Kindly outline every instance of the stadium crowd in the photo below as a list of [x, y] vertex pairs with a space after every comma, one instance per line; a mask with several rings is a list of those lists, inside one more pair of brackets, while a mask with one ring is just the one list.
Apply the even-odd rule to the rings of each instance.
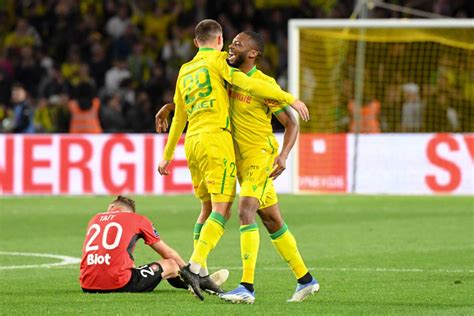
[[[52, 0], [20, 1], [0, 1], [0, 131], [22, 133], [65, 133], [71, 131], [71, 116], [81, 111], [90, 109], [97, 105], [96, 115], [83, 119], [86, 124], [95, 119], [95, 132], [154, 132], [154, 115], [161, 106], [172, 99], [177, 72], [181, 64], [189, 60], [196, 52], [192, 41], [194, 26], [200, 19], [213, 18], [220, 22], [224, 30], [224, 37], [228, 42], [241, 30], [253, 30], [261, 34], [265, 42], [265, 52], [258, 68], [277, 79], [281, 86], [286, 87], [288, 47], [287, 42], [287, 19], [292, 18], [348, 18], [354, 7], [354, 0], [252, 0], [234, 1], [184, 0], [180, 1]], [[474, 17], [474, 1], [428, 1], [400, 0], [395, 3], [449, 16]], [[375, 10], [372, 17], [403, 17], [400, 13], [383, 10]], [[417, 88], [413, 85], [403, 87], [407, 94], [416, 94]]]

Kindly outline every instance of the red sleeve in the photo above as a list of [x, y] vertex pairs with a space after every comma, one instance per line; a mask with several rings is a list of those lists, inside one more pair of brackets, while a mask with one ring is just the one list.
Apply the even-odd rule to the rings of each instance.
[[142, 217], [140, 228], [145, 244], [149, 245], [157, 242], [160, 241], [160, 237], [157, 231], [149, 219], [145, 217]]

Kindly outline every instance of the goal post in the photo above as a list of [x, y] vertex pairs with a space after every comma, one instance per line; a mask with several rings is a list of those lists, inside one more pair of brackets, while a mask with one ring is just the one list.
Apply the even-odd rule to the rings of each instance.
[[[337, 168], [339, 156], [346, 155], [345, 192], [356, 192], [357, 171], [358, 162], [353, 158], [357, 156], [358, 144], [343, 144], [341, 139], [357, 139], [357, 135], [368, 133], [426, 133], [449, 132], [474, 132], [474, 19], [388, 19], [338, 20], [292, 19], [288, 25], [289, 42], [288, 73], [289, 91], [307, 104], [312, 116], [310, 122], [300, 122], [301, 130], [295, 162], [295, 177], [293, 183], [295, 192], [325, 192], [324, 185], [312, 189], [301, 185], [301, 174], [318, 172], [323, 174]], [[308, 144], [306, 136], [313, 134], [321, 135], [336, 143], [330, 146], [324, 142]], [[312, 163], [307, 160], [312, 152], [332, 152], [325, 159]]]

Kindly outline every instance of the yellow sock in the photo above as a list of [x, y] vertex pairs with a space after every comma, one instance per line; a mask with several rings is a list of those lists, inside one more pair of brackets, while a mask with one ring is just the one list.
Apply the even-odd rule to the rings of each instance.
[[241, 256], [243, 267], [243, 272], [241, 282], [249, 283], [253, 284], [254, 282], [255, 269], [256, 265], [260, 239], [259, 236], [258, 226], [255, 222], [254, 224], [240, 226], [240, 236], [241, 252]]
[[[196, 223], [194, 227], [193, 240], [194, 249], [196, 249], [201, 232], [202, 228], [204, 224], [198, 223]], [[201, 266], [203, 269], [207, 269], [207, 260], [205, 260]]]
[[[197, 223], [195, 224], [194, 225], [194, 233], [193, 237], [194, 247], [193, 249], [197, 249], [196, 248], [199, 238], [201, 235], [202, 226], [205, 224]], [[207, 260], [203, 260], [205, 261], [201, 264], [201, 268], [207, 270]]]
[[223, 234], [225, 229], [225, 221], [224, 216], [216, 212], [212, 212], [202, 227], [200, 235], [190, 260], [191, 262], [195, 262], [201, 265], [201, 267], [204, 265], [211, 250], [212, 251], [219, 241]]
[[291, 268], [297, 279], [302, 277], [309, 272], [298, 250], [296, 241], [292, 233], [288, 229], [287, 225], [285, 223], [278, 231], [270, 235], [273, 244], [283, 260], [285, 260]]

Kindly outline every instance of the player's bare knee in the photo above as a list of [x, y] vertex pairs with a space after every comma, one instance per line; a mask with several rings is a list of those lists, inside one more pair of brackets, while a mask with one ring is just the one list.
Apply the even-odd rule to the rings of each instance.
[[255, 216], [259, 206], [259, 202], [256, 198], [246, 197], [242, 197], [239, 202], [239, 214], [240, 224], [242, 225], [246, 225], [251, 224], [255, 222]]

